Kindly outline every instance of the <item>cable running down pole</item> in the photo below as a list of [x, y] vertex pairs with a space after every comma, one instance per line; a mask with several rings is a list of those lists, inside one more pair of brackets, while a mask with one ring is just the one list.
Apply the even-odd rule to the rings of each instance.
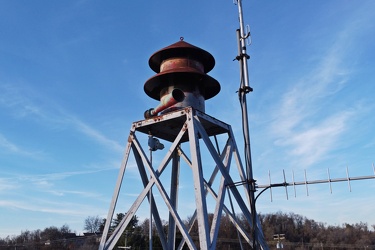
[[248, 190], [249, 196], [249, 204], [252, 217], [252, 225], [253, 245], [253, 249], [267, 248], [267, 246], [261, 246], [262, 244], [258, 241], [260, 234], [262, 234], [258, 225], [258, 219], [256, 211], [255, 200], [256, 202], [255, 196], [256, 188], [255, 181], [253, 177], [252, 161], [251, 154], [250, 140], [249, 127], [247, 105], [246, 94], [253, 91], [253, 90], [249, 85], [248, 67], [247, 60], [251, 57], [247, 54], [246, 47], [246, 39], [250, 37], [250, 32], [245, 30], [243, 19], [242, 4], [242, 0], [237, 0], [234, 2], [238, 5], [238, 9], [240, 28], [236, 30], [238, 45], [238, 54], [236, 58], [239, 62], [240, 74], [240, 87], [238, 92], [242, 115], [242, 124], [244, 140], [245, 145], [244, 146], [245, 161], [247, 180], [246, 186]]

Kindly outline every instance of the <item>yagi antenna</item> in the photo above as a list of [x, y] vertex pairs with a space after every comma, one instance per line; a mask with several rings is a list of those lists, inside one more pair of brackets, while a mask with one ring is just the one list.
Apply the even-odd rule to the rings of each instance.
[[[349, 170], [346, 166], [346, 177], [340, 178], [331, 178], [329, 167], [327, 170], [327, 179], [313, 180], [308, 180], [307, 176], [307, 172], [308, 171], [304, 170], [304, 181], [295, 181], [294, 171], [292, 171], [292, 182], [287, 182], [285, 174], [285, 170], [283, 170], [283, 176], [284, 182], [278, 183], [272, 183], [271, 178], [271, 174], [269, 170], [268, 175], [269, 183], [264, 185], [256, 185], [256, 189], [262, 189], [256, 197], [256, 199], [265, 191], [269, 189], [270, 191], [270, 197], [271, 203], [273, 200], [272, 188], [279, 187], [284, 187], [286, 192], [286, 199], [289, 200], [289, 195], [287, 187], [292, 186], [294, 190], [294, 195], [296, 198], [296, 186], [305, 186], [306, 190], [306, 195], [309, 196], [309, 192], [308, 185], [314, 184], [318, 184], [329, 183], [329, 190], [332, 194], [332, 183], [337, 182], [347, 182], [349, 191], [350, 193], [352, 190], [351, 185], [351, 181], [364, 180], [371, 179], [375, 179], [375, 167], [373, 163], [372, 165], [373, 171], [373, 175], [362, 176], [358, 176], [354, 177], [349, 175]], [[234, 185], [244, 185], [241, 183], [237, 183]]]

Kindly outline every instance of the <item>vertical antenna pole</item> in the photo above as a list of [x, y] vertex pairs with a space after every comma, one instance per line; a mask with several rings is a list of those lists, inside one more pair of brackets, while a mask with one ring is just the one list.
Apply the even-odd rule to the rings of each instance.
[[284, 183], [286, 195], [287, 201], [288, 199], [288, 195], [287, 184], [285, 175], [285, 171], [283, 168], [283, 173]]
[[306, 168], [304, 171], [305, 182], [306, 192], [307, 196], [309, 196], [309, 193], [307, 183], [308, 185], [307, 179]]
[[256, 213], [255, 198], [254, 194], [256, 190], [255, 180], [253, 178], [252, 162], [251, 155], [250, 140], [248, 119], [248, 115], [246, 98], [246, 94], [252, 91], [252, 89], [249, 85], [248, 68], [247, 61], [249, 57], [246, 52], [246, 44], [245, 40], [249, 35], [244, 33], [244, 27], [242, 9], [242, 4], [241, 0], [237, 0], [238, 10], [239, 15], [240, 29], [236, 31], [238, 43], [238, 56], [235, 58], [239, 61], [240, 71], [240, 82], [239, 96], [242, 114], [243, 131], [245, 147], [245, 160], [247, 179], [247, 187], [249, 194], [249, 203], [251, 212], [253, 219], [252, 232], [253, 230], [253, 249], [259, 249], [258, 234], [256, 226], [258, 224], [255, 222], [257, 217]]
[[296, 191], [295, 182], [294, 175], [294, 171], [292, 171], [293, 182], [294, 194], [296, 198]]
[[[246, 94], [249, 93], [245, 91], [244, 80], [245, 82], [244, 72], [248, 70], [245, 68], [243, 68], [243, 63], [242, 65], [243, 58], [239, 58], [240, 66], [240, 77], [241, 83], [239, 91], [239, 96], [242, 114], [242, 122], [244, 139], [245, 147], [245, 160], [246, 166], [247, 178], [250, 184], [253, 180], [252, 163], [251, 157], [250, 138], [249, 131], [248, 114], [247, 107]], [[241, 41], [240, 32], [241, 31], [237, 30], [237, 34], [238, 40], [239, 45], [238, 52], [241, 53]]]
[[349, 174], [348, 167], [346, 167], [346, 172], [347, 176], [348, 186], [350, 193], [352, 191], [351, 188], [350, 179]]
[[238, 10], [239, 14], [240, 32], [240, 40], [239, 38], [240, 46], [240, 52], [239, 56], [241, 57], [240, 63], [241, 62], [243, 70], [244, 70], [243, 75], [243, 83], [244, 87], [248, 92], [252, 91], [252, 89], [249, 85], [248, 68], [247, 59], [251, 58], [247, 55], [246, 46], [246, 40], [250, 35], [250, 33], [245, 33], [245, 28], [243, 18], [242, 6], [242, 2], [241, 0], [237, 0]]
[[272, 189], [271, 184], [272, 186], [271, 178], [270, 169], [268, 173], [269, 177], [269, 183], [270, 189], [269, 187], [270, 191], [270, 193], [271, 203], [273, 201], [272, 197], [273, 199], [272, 194]]
[[328, 179], [330, 190], [331, 195], [332, 193], [332, 189], [331, 180], [329, 168], [327, 170], [328, 175]]

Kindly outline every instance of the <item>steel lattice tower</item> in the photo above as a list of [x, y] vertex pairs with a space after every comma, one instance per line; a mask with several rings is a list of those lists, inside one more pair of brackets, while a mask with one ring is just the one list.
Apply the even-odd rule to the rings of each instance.
[[[145, 203], [149, 206], [163, 249], [182, 249], [185, 245], [190, 249], [216, 249], [221, 219], [223, 214], [227, 215], [237, 230], [241, 249], [246, 243], [245, 249], [253, 246], [253, 234], [262, 248], [267, 249], [257, 214], [252, 213], [249, 207], [251, 191], [246, 184], [239, 187], [233, 184], [239, 182], [247, 183], [246, 172], [242, 164], [231, 126], [204, 113], [204, 101], [216, 95], [220, 90], [220, 84], [214, 79], [206, 74], [214, 67], [215, 61], [211, 54], [182, 40], [161, 50], [152, 55], [149, 61], [149, 65], [157, 74], [146, 82], [144, 88], [146, 94], [153, 98], [162, 101], [158, 107], [146, 111], [144, 120], [134, 122], [131, 127], [124, 155], [102, 237], [99, 249], [112, 249], [119, 239], [142, 204]], [[143, 187], [138, 196], [126, 212], [124, 217], [117, 227], [110, 233], [110, 228], [130, 155], [134, 157]], [[185, 224], [181, 217], [179, 203], [183, 197], [179, 197], [181, 179], [180, 170], [186, 166], [191, 172], [195, 203], [192, 211], [190, 221]], [[147, 155], [147, 150], [152, 151], [161, 145], [158, 139], [164, 140], [170, 144], [164, 155], [157, 163], [152, 160], [152, 154]], [[166, 233], [160, 214], [168, 210], [168, 228]], [[149, 136], [149, 142], [145, 147], [137, 135]], [[194, 223], [198, 226], [198, 239], [191, 236]], [[157, 191], [163, 204], [158, 203], [151, 188]], [[219, 149], [218, 135], [222, 141], [222, 150]], [[237, 216], [239, 212], [243, 215], [241, 223]], [[175, 239], [177, 234], [182, 235], [182, 240]], [[246, 225], [241, 224], [245, 218]], [[208, 220], [211, 215], [213, 220]], [[167, 173], [171, 175], [166, 177]]]

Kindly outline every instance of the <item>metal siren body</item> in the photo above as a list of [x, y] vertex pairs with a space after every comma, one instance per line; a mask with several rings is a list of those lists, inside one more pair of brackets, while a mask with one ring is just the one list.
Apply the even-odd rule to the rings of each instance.
[[144, 116], [147, 120], [148, 119], [154, 116], [157, 116], [159, 112], [164, 111], [168, 108], [171, 109], [171, 107], [178, 103], [182, 102], [185, 98], [184, 92], [181, 90], [176, 88], [171, 91], [171, 92], [167, 94], [162, 96], [160, 100], [160, 104], [156, 107], [145, 111]]
[[152, 98], [161, 102], [156, 108], [150, 109], [145, 112], [145, 118], [147, 119], [158, 115], [158, 113], [164, 114], [168, 112], [187, 107], [192, 107], [205, 113], [205, 100], [212, 98], [220, 92], [220, 85], [218, 81], [206, 74], [213, 69], [215, 62], [214, 58], [209, 52], [183, 41], [182, 37], [179, 42], [175, 43], [156, 52], [149, 58], [149, 65], [151, 69], [157, 73], [157, 74], [147, 80], [144, 86], [145, 93]]

